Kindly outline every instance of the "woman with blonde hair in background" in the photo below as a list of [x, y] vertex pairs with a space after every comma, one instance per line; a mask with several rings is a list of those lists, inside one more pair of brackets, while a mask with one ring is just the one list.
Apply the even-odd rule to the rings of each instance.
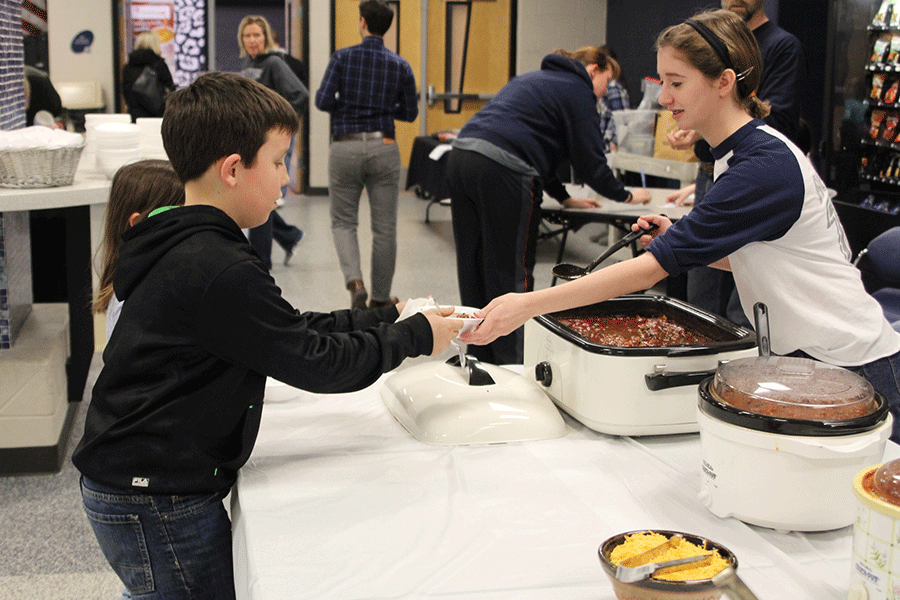
[[[161, 42], [158, 34], [153, 31], [146, 31], [139, 34], [135, 42], [134, 49], [129, 55], [128, 60], [123, 69], [123, 94], [133, 123], [138, 118], [157, 118], [163, 116], [165, 94], [174, 90], [175, 86], [172, 75], [165, 61], [161, 56]], [[162, 91], [161, 102], [149, 101], [145, 95], [140, 93], [136, 85], [148, 66], [157, 79]]]
[[[309, 96], [309, 91], [276, 50], [275, 40], [271, 26], [264, 17], [257, 15], [248, 15], [241, 20], [238, 29], [238, 38], [240, 55], [243, 59], [241, 74], [275, 91], [288, 101], [301, 118], [306, 108]], [[296, 226], [288, 224], [277, 212], [273, 211], [267, 223], [250, 230], [249, 237], [251, 244], [270, 269], [272, 265], [271, 252], [273, 238], [285, 251], [284, 266], [288, 265], [295, 247], [304, 238], [304, 232]], [[285, 164], [289, 166], [295, 142], [292, 136], [291, 144], [285, 159]], [[282, 188], [282, 198], [287, 193], [288, 185]]]

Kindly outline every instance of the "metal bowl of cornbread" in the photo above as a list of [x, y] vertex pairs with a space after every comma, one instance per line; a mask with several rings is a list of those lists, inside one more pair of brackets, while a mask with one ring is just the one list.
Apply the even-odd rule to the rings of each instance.
[[[720, 544], [699, 536], [686, 533], [666, 530], [638, 530], [615, 535], [604, 541], [598, 551], [600, 562], [612, 585], [616, 597], [620, 600], [719, 600], [724, 592], [713, 583], [712, 578], [726, 568], [737, 569], [737, 558], [732, 552]], [[616, 576], [617, 566], [628, 559], [666, 542], [674, 536], [680, 536], [684, 539], [653, 562], [710, 554], [709, 559], [701, 562], [658, 570], [645, 579], [631, 583], [620, 581]]]

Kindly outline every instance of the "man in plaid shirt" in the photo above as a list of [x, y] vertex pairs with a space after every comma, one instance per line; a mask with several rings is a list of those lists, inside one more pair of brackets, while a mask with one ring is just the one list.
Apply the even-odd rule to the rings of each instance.
[[629, 99], [627, 91], [617, 78], [609, 81], [606, 94], [598, 99], [598, 109], [601, 119], [601, 130], [603, 134], [604, 149], [606, 153], [617, 149], [618, 143], [616, 128], [611, 111], [629, 109]]
[[332, 115], [332, 141], [329, 154], [329, 187], [333, 238], [347, 288], [351, 294], [351, 308], [365, 308], [368, 295], [362, 277], [357, 233], [359, 200], [364, 187], [369, 197], [373, 242], [370, 308], [398, 302], [390, 294], [396, 259], [396, 226], [401, 160], [394, 138], [395, 130], [394, 119], [413, 122], [418, 114], [416, 84], [412, 70], [407, 61], [385, 47], [383, 37], [393, 21], [393, 11], [384, 0], [361, 0], [359, 7], [360, 14], [359, 29], [363, 43], [338, 50], [333, 54], [315, 98], [316, 107]]

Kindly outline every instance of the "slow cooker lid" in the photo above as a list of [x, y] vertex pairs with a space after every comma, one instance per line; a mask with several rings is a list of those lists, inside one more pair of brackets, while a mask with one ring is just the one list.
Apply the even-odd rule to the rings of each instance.
[[871, 415], [878, 407], [873, 388], [865, 379], [848, 370], [809, 359], [778, 356], [769, 356], [733, 360], [719, 367], [710, 385], [710, 393], [721, 402], [740, 410], [767, 416], [809, 420], [838, 420], [853, 419]]

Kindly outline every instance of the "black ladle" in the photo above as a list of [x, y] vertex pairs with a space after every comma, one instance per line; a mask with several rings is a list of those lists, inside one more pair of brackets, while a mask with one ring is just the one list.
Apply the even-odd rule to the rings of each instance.
[[647, 229], [639, 229], [624, 236], [619, 240], [613, 244], [603, 253], [597, 258], [585, 267], [581, 267], [568, 263], [562, 263], [555, 265], [552, 269], [552, 273], [555, 277], [566, 280], [572, 280], [580, 278], [588, 274], [604, 260], [620, 249], [630, 244], [644, 235], [652, 232], [659, 228], [657, 224], [651, 224]]
[[766, 305], [761, 302], [757, 302], [754, 306], [754, 318], [757, 337], [758, 351], [760, 357], [768, 357], [771, 355], [770, 342], [770, 335], [768, 317], [768, 311]]

